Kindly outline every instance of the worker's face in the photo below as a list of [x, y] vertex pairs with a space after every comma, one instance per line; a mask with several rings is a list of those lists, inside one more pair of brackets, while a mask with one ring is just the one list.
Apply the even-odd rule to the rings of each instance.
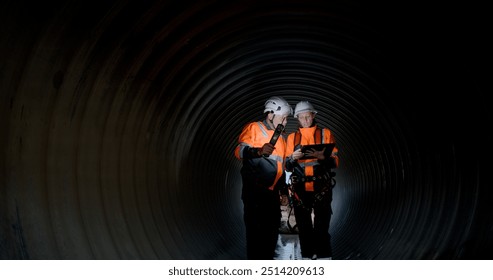
[[283, 126], [286, 126], [288, 117], [288, 115], [279, 115], [275, 114], [272, 120], [274, 127], [277, 127], [278, 124], [283, 124]]
[[304, 112], [298, 114], [298, 120], [300, 124], [301, 127], [306, 128], [311, 126], [313, 122], [314, 118], [314, 114], [311, 112]]

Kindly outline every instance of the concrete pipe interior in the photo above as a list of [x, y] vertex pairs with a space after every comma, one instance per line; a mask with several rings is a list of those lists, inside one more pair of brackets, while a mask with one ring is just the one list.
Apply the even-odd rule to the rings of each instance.
[[[319, 111], [318, 122], [335, 132], [342, 165], [337, 170], [332, 227], [334, 259], [493, 259], [493, 221], [491, 181], [491, 111], [486, 92], [491, 92], [486, 58], [487, 48], [486, 10], [476, 6], [429, 6], [415, 1], [413, 5], [377, 4], [372, 1], [292, 1], [99, 1], [44, 1], [40, 2], [4, 1], [0, 5], [0, 234], [0, 257], [4, 259], [245, 259], [244, 228], [242, 217], [240, 163], [232, 154], [242, 125], [262, 117], [263, 102], [270, 96], [281, 95], [293, 105], [302, 98], [311, 101]], [[296, 129], [296, 120], [290, 117], [287, 132]]]

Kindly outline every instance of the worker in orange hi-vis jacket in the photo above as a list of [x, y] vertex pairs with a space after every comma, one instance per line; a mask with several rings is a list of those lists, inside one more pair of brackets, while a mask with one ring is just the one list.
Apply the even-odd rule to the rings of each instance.
[[286, 181], [284, 169], [285, 150], [286, 146], [284, 128], [287, 123], [287, 117], [292, 114], [292, 109], [286, 100], [281, 97], [273, 96], [264, 103], [264, 119], [246, 124], [240, 134], [235, 152], [235, 156], [242, 161], [241, 173], [242, 177], [242, 199], [244, 207], [244, 219], [246, 230], [247, 259], [274, 259], [281, 219], [280, 200], [280, 189], [286, 189]]
[[[287, 171], [292, 173], [290, 179], [290, 189], [295, 193], [298, 200], [294, 204], [296, 224], [298, 228], [302, 259], [332, 259], [332, 249], [330, 241], [329, 227], [332, 213], [331, 205], [332, 197], [332, 189], [335, 184], [333, 168], [337, 167], [339, 161], [333, 135], [329, 129], [319, 127], [315, 121], [316, 111], [311, 103], [307, 101], [301, 101], [295, 106], [294, 117], [298, 119], [299, 129], [288, 136], [287, 141], [285, 165]], [[315, 145], [317, 144], [331, 144], [329, 145]]]

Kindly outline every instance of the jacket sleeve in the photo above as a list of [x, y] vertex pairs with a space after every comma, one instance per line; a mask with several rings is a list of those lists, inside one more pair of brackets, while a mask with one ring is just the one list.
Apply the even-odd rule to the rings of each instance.
[[[338, 152], [337, 145], [330, 154], [326, 152], [325, 155], [324, 153], [325, 159], [323, 160], [319, 160], [319, 163], [323, 165], [327, 166], [330, 168], [337, 168], [339, 163]], [[324, 128], [324, 134], [325, 142], [328, 143], [336, 143], [335, 139], [330, 130], [326, 128]]]
[[287, 157], [285, 161], [285, 167], [286, 171], [291, 172], [293, 171], [294, 167], [296, 162], [290, 157]]
[[239, 160], [246, 159], [256, 158], [260, 157], [259, 153], [260, 147], [253, 147], [254, 140], [256, 136], [255, 129], [252, 127], [253, 123], [250, 123], [244, 127], [238, 139], [238, 144], [235, 149], [235, 154], [236, 158], [241, 159]]
[[291, 156], [293, 152], [294, 146], [293, 148], [294, 142], [294, 133], [290, 133], [292, 134], [289, 134], [286, 140], [285, 160], [285, 169], [289, 172], [291, 172], [293, 169], [295, 161], [291, 158]]

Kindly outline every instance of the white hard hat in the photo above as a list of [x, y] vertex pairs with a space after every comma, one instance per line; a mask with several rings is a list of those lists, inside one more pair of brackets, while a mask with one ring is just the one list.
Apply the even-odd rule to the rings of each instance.
[[315, 111], [313, 106], [310, 102], [306, 101], [301, 101], [295, 105], [294, 116], [296, 119], [298, 116], [298, 114], [305, 112], [311, 112], [315, 114], [318, 112], [316, 111]]
[[269, 112], [267, 113], [272, 113], [280, 115], [290, 115], [293, 113], [292, 108], [288, 103], [286, 100], [281, 97], [280, 97], [275, 96], [270, 98], [266, 101], [264, 105], [265, 105], [264, 113]]

